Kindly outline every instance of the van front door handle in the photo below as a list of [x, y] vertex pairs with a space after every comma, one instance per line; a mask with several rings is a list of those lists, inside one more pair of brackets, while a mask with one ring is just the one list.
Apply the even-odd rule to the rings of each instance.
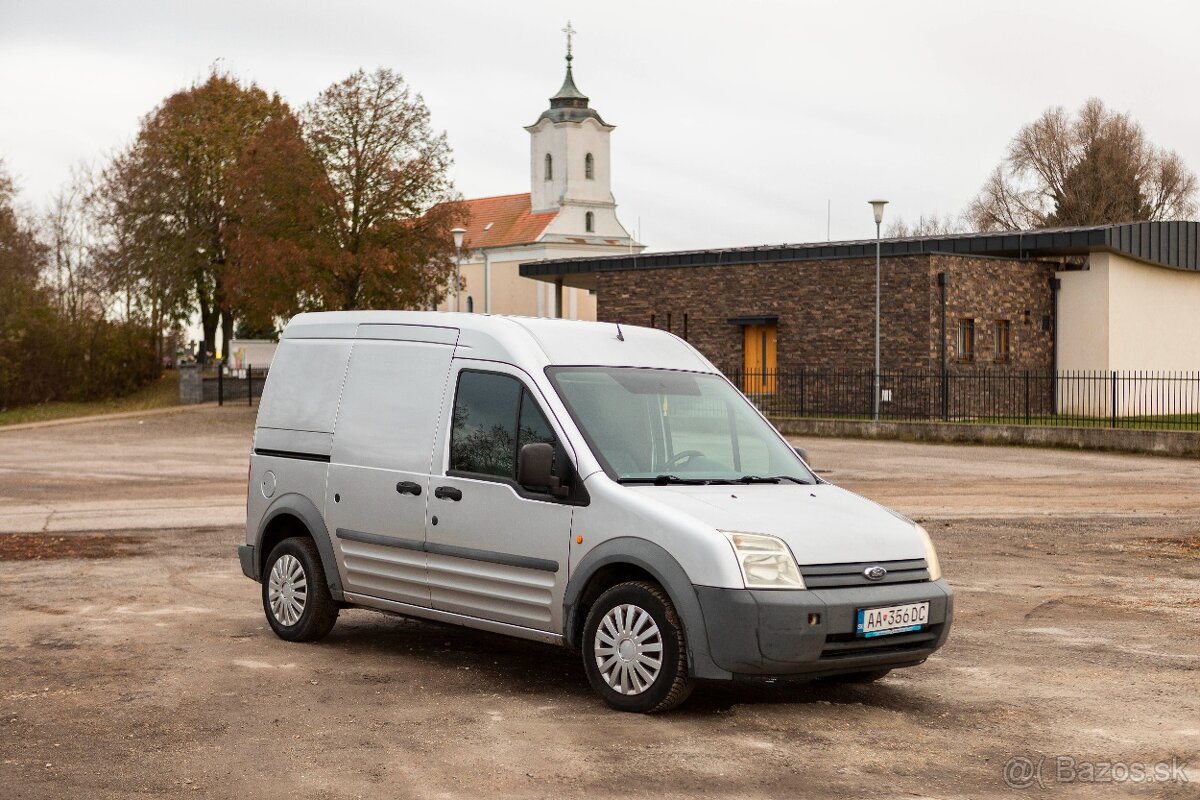
[[441, 499], [449, 499], [454, 501], [458, 501], [462, 499], [462, 492], [458, 488], [447, 486], [439, 486], [434, 491], [434, 497]]
[[421, 493], [421, 487], [418, 483], [410, 481], [401, 481], [396, 484], [396, 491], [401, 494], [410, 494], [414, 496], [419, 496]]

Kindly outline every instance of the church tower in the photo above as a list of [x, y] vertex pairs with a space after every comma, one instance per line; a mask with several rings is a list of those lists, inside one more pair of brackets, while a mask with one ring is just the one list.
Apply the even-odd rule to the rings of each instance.
[[573, 74], [572, 36], [575, 32], [569, 22], [564, 31], [567, 35], [566, 74], [561, 87], [550, 100], [550, 106], [527, 131], [531, 134], [530, 168], [532, 213], [558, 211], [555, 221], [547, 230], [548, 234], [594, 236], [629, 243], [631, 238], [616, 217], [616, 205], [611, 189], [610, 136], [615, 127], [606, 123], [595, 109], [589, 107], [589, 98], [577, 88]]

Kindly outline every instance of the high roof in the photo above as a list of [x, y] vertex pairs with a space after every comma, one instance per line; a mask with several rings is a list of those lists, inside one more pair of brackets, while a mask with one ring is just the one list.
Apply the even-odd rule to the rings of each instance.
[[463, 246], [469, 249], [491, 248], [529, 244], [538, 241], [548, 224], [555, 218], [557, 211], [533, 213], [530, 193], [524, 193], [474, 199], [463, 201], [470, 212]]
[[[1200, 221], [1163, 221], [1018, 231], [893, 238], [880, 240], [880, 254], [885, 257], [925, 253], [942, 253], [983, 256], [1033, 258], [1088, 254], [1094, 252], [1114, 252], [1156, 265], [1175, 269], [1200, 271]], [[519, 271], [523, 277], [546, 278], [614, 271], [875, 257], [876, 239], [853, 241], [793, 244], [551, 260], [522, 264]]]

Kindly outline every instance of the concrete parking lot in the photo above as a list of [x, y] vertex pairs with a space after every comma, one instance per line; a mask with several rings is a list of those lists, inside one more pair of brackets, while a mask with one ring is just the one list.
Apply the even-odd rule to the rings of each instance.
[[824, 477], [922, 520], [939, 545], [945, 572], [959, 594], [951, 642], [926, 664], [868, 685], [701, 686], [679, 711], [647, 718], [608, 711], [589, 691], [578, 658], [555, 648], [363, 611], [344, 611], [332, 635], [317, 645], [291, 645], [272, 636], [263, 618], [256, 585], [241, 576], [236, 557], [253, 410], [204, 407], [171, 414], [0, 432], [0, 796], [6, 797], [535, 797], [1012, 797], [1002, 769], [1011, 758], [1178, 765], [1172, 781], [1097, 787], [1044, 761], [1040, 781], [1060, 796], [1196, 797], [1200, 776], [1200, 463], [1140, 456], [834, 440], [803, 441]]

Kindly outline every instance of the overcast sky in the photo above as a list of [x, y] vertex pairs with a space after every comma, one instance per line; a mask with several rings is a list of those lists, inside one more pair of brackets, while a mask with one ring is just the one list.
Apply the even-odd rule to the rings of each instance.
[[797, 2], [625, 2], [621, 1], [421, 2], [255, 2], [73, 2], [0, 0], [0, 152], [29, 206], [43, 205], [78, 161], [98, 162], [130, 141], [141, 117], [169, 94], [204, 78], [213, 64], [280, 94], [296, 107], [360, 66], [395, 68], [425, 97], [436, 127], [446, 131], [455, 154], [454, 180], [466, 198], [528, 191], [528, 135], [522, 127], [535, 121], [563, 79], [563, 27], [569, 17], [577, 30], [575, 70], [578, 85], [611, 125], [614, 191], [622, 220], [654, 250], [825, 240], [827, 201], [832, 204], [832, 239], [873, 236], [868, 198], [887, 197], [889, 218], [959, 211], [975, 193], [1017, 129], [1052, 104], [1076, 108], [1090, 95], [1134, 115], [1157, 143], [1180, 152], [1193, 170], [1200, 170], [1200, 103], [1195, 103], [1200, 68], [1196, 48], [1200, 4], [1187, 2]]

